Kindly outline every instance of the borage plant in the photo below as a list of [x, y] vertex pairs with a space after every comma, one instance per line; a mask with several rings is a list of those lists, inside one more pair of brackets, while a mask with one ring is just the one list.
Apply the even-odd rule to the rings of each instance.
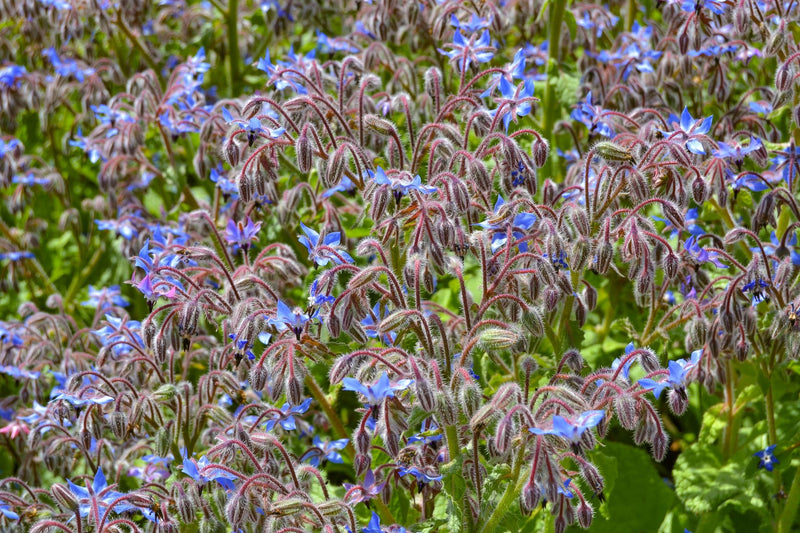
[[796, 403], [798, 328], [797, 172], [800, 168], [799, 8], [795, 2], [669, 1], [655, 5], [553, 2], [333, 2], [328, 5], [288, 1], [134, 3], [12, 0], [0, 6], [6, 25], [0, 40], [0, 185], [5, 193], [0, 218], [2, 392], [0, 522], [35, 532], [132, 531], [564, 531], [572, 525], [601, 531], [791, 531], [800, 505], [800, 472], [795, 468], [800, 416]]

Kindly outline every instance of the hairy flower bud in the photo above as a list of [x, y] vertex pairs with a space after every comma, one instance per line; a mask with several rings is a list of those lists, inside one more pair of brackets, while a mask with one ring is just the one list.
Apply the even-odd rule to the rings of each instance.
[[580, 526], [584, 529], [588, 529], [591, 525], [593, 517], [593, 509], [589, 503], [583, 500], [581, 500], [577, 508], [576, 513], [578, 522]]
[[482, 330], [480, 333], [479, 341], [481, 345], [487, 349], [494, 350], [500, 350], [509, 348], [517, 342], [518, 335], [513, 331], [501, 328], [493, 327]]
[[535, 482], [529, 482], [524, 487], [520, 496], [520, 510], [526, 515], [531, 513], [538, 506], [541, 499], [541, 491]]
[[775, 75], [775, 85], [779, 92], [786, 92], [791, 89], [793, 78], [793, 73], [789, 64], [785, 63], [778, 68]]
[[599, 274], [603, 275], [607, 273], [613, 259], [614, 251], [613, 245], [609, 242], [605, 241], [598, 247], [597, 254], [596, 269]]
[[395, 130], [395, 126], [388, 120], [373, 114], [368, 114], [363, 117], [364, 124], [371, 130], [381, 135], [385, 136], [392, 135]]
[[474, 382], [463, 385], [459, 391], [459, 399], [460, 405], [464, 413], [468, 416], [473, 416], [481, 406], [483, 400], [481, 387], [477, 383]]
[[609, 162], [634, 162], [634, 158], [630, 150], [611, 141], [602, 141], [595, 144], [593, 148], [597, 154], [599, 156]]
[[306, 173], [310, 171], [313, 163], [313, 152], [309, 138], [305, 130], [310, 126], [306, 125], [298, 137], [295, 142], [296, 159], [298, 168], [302, 173]]
[[522, 313], [522, 325], [536, 337], [540, 337], [544, 335], [544, 322], [540, 311], [536, 308], [529, 308]]
[[357, 454], [354, 459], [354, 469], [356, 476], [360, 476], [364, 474], [370, 468], [371, 464], [371, 459], [369, 455]]
[[75, 513], [79, 507], [79, 503], [75, 495], [64, 485], [59, 483], [56, 483], [51, 486], [50, 491], [54, 499], [59, 506], [66, 511]]
[[445, 390], [440, 390], [437, 395], [437, 415], [442, 424], [447, 425], [455, 425], [458, 421], [458, 410], [454, 401], [449, 392]]
[[154, 454], [160, 457], [165, 457], [168, 455], [171, 442], [171, 437], [169, 429], [167, 426], [163, 426], [156, 432], [154, 440]]
[[531, 149], [534, 164], [537, 168], [541, 168], [545, 165], [549, 152], [549, 144], [545, 139], [541, 138], [537, 138], [537, 140], [532, 144]]
[[652, 441], [652, 448], [653, 456], [657, 462], [661, 462], [666, 456], [667, 451], [668, 447], [668, 438], [666, 434], [663, 430], [659, 430], [655, 435]]
[[111, 413], [110, 425], [115, 436], [118, 440], [122, 441], [125, 437], [127, 429], [127, 422], [125, 414], [126, 413], [116, 410]]

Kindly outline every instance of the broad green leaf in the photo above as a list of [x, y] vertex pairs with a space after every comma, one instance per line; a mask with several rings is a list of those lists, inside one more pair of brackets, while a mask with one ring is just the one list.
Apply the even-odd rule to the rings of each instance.
[[[615, 533], [621, 532], [656, 531], [675, 500], [674, 493], [656, 471], [651, 457], [642, 449], [620, 443], [608, 442], [605, 446], [592, 453], [592, 458], [597, 464], [608, 483], [604, 492], [607, 502], [602, 506], [606, 509], [595, 516], [589, 531]], [[590, 503], [596, 508], [600, 505], [598, 501], [589, 499]], [[583, 492], [587, 497], [591, 497], [591, 492], [587, 489]], [[573, 526], [572, 531], [583, 531]]]

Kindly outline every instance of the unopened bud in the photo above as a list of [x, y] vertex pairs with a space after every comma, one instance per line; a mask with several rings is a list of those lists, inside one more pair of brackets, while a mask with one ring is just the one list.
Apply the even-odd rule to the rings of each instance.
[[161, 386], [155, 391], [153, 393], [153, 399], [160, 402], [165, 402], [169, 401], [174, 398], [177, 393], [176, 387], [172, 384], [167, 383]]
[[542, 138], [538, 138], [533, 144], [531, 148], [532, 155], [534, 163], [536, 167], [541, 168], [545, 165], [548, 156], [549, 150], [549, 146], [547, 141]]
[[708, 189], [705, 182], [702, 178], [698, 176], [693, 180], [692, 185], [692, 196], [694, 200], [697, 204], [701, 204], [706, 201]]
[[674, 279], [677, 274], [680, 262], [678, 256], [671, 252], [664, 256], [662, 267], [665, 274], [668, 279]]
[[363, 117], [364, 124], [371, 130], [381, 135], [387, 136], [392, 135], [395, 130], [394, 126], [390, 121], [373, 114], [368, 114]]
[[56, 483], [51, 486], [50, 491], [56, 503], [66, 511], [71, 512], [77, 511], [79, 507], [79, 502], [73, 493], [62, 484]]
[[595, 152], [602, 158], [609, 162], [634, 162], [634, 158], [630, 150], [610, 141], [601, 141], [594, 145]]
[[663, 430], [657, 432], [653, 439], [652, 446], [653, 457], [659, 462], [660, 462], [665, 458], [668, 446], [668, 439], [666, 435]]
[[784, 64], [779, 67], [776, 72], [775, 81], [775, 85], [779, 92], [786, 92], [790, 90], [792, 85], [793, 77], [793, 72], [788, 64]]
[[593, 510], [591, 506], [588, 502], [582, 500], [578, 506], [576, 514], [579, 525], [584, 529], [588, 529], [591, 525], [593, 517]]
[[125, 437], [127, 429], [127, 422], [125, 414], [123, 412], [114, 410], [111, 415], [111, 420], [110, 420], [113, 433], [118, 440], [122, 441]]
[[298, 169], [303, 173], [309, 172], [312, 166], [313, 160], [311, 143], [304, 129], [300, 136], [296, 139], [295, 144], [296, 157]]
[[514, 332], [507, 329], [492, 327], [483, 330], [480, 334], [479, 341], [484, 348], [494, 350], [499, 350], [509, 348], [517, 342], [518, 335]]

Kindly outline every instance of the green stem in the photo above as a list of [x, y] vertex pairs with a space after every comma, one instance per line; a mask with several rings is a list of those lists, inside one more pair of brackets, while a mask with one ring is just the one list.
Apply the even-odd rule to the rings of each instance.
[[[544, 98], [542, 103], [543, 115], [542, 125], [544, 138], [548, 140], [551, 147], [555, 147], [554, 126], [560, 108], [557, 104], [555, 92], [555, 82], [558, 72], [559, 55], [560, 49], [559, 45], [564, 14], [568, 0], [553, 0], [550, 7], [548, 27], [549, 51], [548, 55], [546, 88]], [[556, 158], [549, 156], [548, 161], [549, 173], [551, 177], [555, 175]]]
[[239, 95], [241, 91], [240, 60], [240, 53], [238, 41], [238, 0], [229, 0], [226, 16], [228, 43], [228, 52], [231, 96], [235, 97]]
[[639, 3], [635, 0], [628, 0], [626, 10], [626, 30], [631, 33], [632, 27], [635, 20], [637, 9]]
[[135, 34], [131, 30], [123, 19], [121, 11], [118, 11], [115, 23], [121, 30], [133, 45], [140, 53], [142, 57], [147, 64], [153, 71], [158, 80], [160, 85], [164, 88], [164, 82], [157, 64], [149, 51], [145, 48], [143, 44]]
[[[350, 435], [340, 418], [328, 400], [325, 394], [312, 376], [309, 373], [305, 378], [305, 383], [314, 398], [322, 408], [339, 438], [349, 438]], [[348, 445], [348, 449], [344, 451], [349, 452], [348, 455], [352, 455], [353, 451], [352, 446]]]
[[496, 531], [500, 521], [506, 514], [511, 504], [518, 496], [522, 487], [518, 487], [521, 468], [524, 461], [525, 451], [525, 446], [521, 444], [518, 451], [511, 477], [502, 496], [489, 517], [480, 530], [481, 533]]
[[[340, 418], [328, 400], [325, 394], [310, 374], [305, 376], [305, 383], [314, 398], [322, 408], [331, 424], [334, 430], [340, 438], [349, 438], [350, 435]], [[383, 502], [380, 497], [371, 499], [370, 503], [374, 506], [382, 521], [388, 524], [397, 523], [390, 510]], [[355, 454], [355, 451], [352, 443], [348, 443], [347, 447], [343, 450], [344, 454], [348, 459], [352, 460]]]
[[792, 526], [794, 522], [800, 502], [800, 467], [798, 467], [794, 477], [790, 491], [785, 503], [784, 508], [777, 525], [777, 533], [787, 533], [792, 530]]

